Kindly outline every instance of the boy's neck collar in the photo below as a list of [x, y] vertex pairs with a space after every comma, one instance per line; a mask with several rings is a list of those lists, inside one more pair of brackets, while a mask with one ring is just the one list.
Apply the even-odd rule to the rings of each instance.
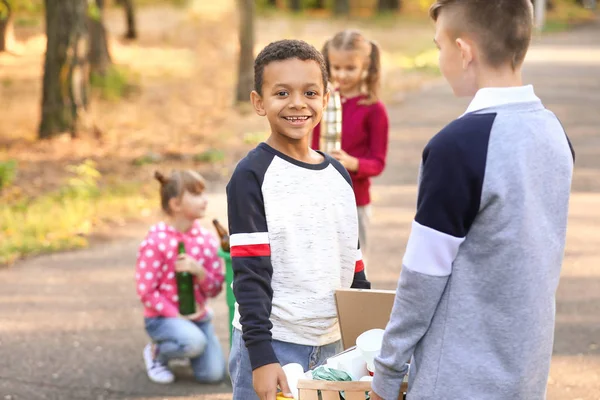
[[275, 135], [271, 134], [271, 136], [266, 140], [266, 144], [277, 151], [289, 157], [307, 164], [319, 164], [323, 162], [322, 156], [320, 155], [316, 156], [317, 153], [310, 149], [308, 142], [308, 137], [295, 141], [287, 141], [282, 139]]
[[500, 87], [485, 87], [478, 90], [465, 112], [465, 114], [488, 108], [515, 103], [537, 102], [541, 101], [535, 94], [532, 84], [524, 86]]
[[263, 142], [258, 145], [258, 147], [289, 163], [302, 168], [310, 170], [323, 170], [327, 168], [330, 164], [330, 160], [327, 155], [319, 151], [310, 150], [310, 152], [314, 152], [315, 159], [308, 163], [300, 160], [282, 152], [272, 147], [266, 142]]

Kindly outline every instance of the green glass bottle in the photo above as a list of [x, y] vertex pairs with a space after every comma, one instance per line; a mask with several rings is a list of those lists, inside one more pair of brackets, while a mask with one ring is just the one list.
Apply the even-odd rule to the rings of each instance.
[[[190, 315], [196, 312], [195, 296], [194, 295], [193, 278], [192, 274], [187, 272], [177, 272], [176, 275], [177, 287], [179, 303], [179, 311], [181, 315]], [[186, 252], [184, 242], [179, 242], [178, 249], [178, 254], [185, 254]]]

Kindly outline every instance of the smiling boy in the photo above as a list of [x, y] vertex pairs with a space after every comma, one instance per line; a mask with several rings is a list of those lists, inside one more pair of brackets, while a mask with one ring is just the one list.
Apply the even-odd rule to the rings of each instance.
[[320, 120], [329, 96], [326, 85], [327, 73], [323, 57], [312, 45], [296, 40], [283, 40], [269, 44], [255, 59], [255, 88], [250, 97], [257, 114], [267, 118], [271, 131], [269, 138], [254, 149], [238, 164], [227, 187], [228, 213], [234, 281], [233, 286], [237, 304], [229, 368], [233, 386], [233, 400], [275, 399], [278, 384], [284, 394], [289, 395], [289, 389], [281, 365], [298, 362], [306, 370], [313, 368], [342, 349], [333, 291], [339, 288], [368, 288], [358, 242], [358, 220], [350, 177], [339, 161], [309, 148], [309, 134]]

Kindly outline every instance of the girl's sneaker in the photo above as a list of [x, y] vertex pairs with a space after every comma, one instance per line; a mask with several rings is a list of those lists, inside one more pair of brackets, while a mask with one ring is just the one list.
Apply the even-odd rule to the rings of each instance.
[[157, 358], [154, 350], [152, 344], [147, 344], [143, 351], [143, 356], [148, 376], [150, 380], [156, 383], [164, 384], [168, 384], [174, 382], [174, 377], [173, 373], [169, 370], [166, 364], [162, 364]]

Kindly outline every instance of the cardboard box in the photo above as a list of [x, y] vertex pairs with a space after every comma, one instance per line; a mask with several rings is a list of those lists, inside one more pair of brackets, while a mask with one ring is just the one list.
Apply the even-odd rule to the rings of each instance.
[[[392, 310], [396, 291], [384, 290], [340, 289], [336, 291], [335, 296], [343, 346], [345, 350], [355, 346], [357, 337], [365, 331], [378, 328], [385, 329], [389, 320]], [[302, 380], [298, 382], [299, 400], [340, 400], [339, 392], [344, 391], [346, 400], [365, 400], [365, 393], [371, 390], [370, 382], [333, 382], [313, 380]], [[402, 385], [399, 400], [402, 400], [407, 389], [407, 385], [405, 381]]]
[[389, 290], [337, 289], [335, 296], [343, 346], [345, 350], [355, 346], [357, 337], [365, 331], [378, 328], [385, 329], [389, 320], [392, 310], [396, 292]]

